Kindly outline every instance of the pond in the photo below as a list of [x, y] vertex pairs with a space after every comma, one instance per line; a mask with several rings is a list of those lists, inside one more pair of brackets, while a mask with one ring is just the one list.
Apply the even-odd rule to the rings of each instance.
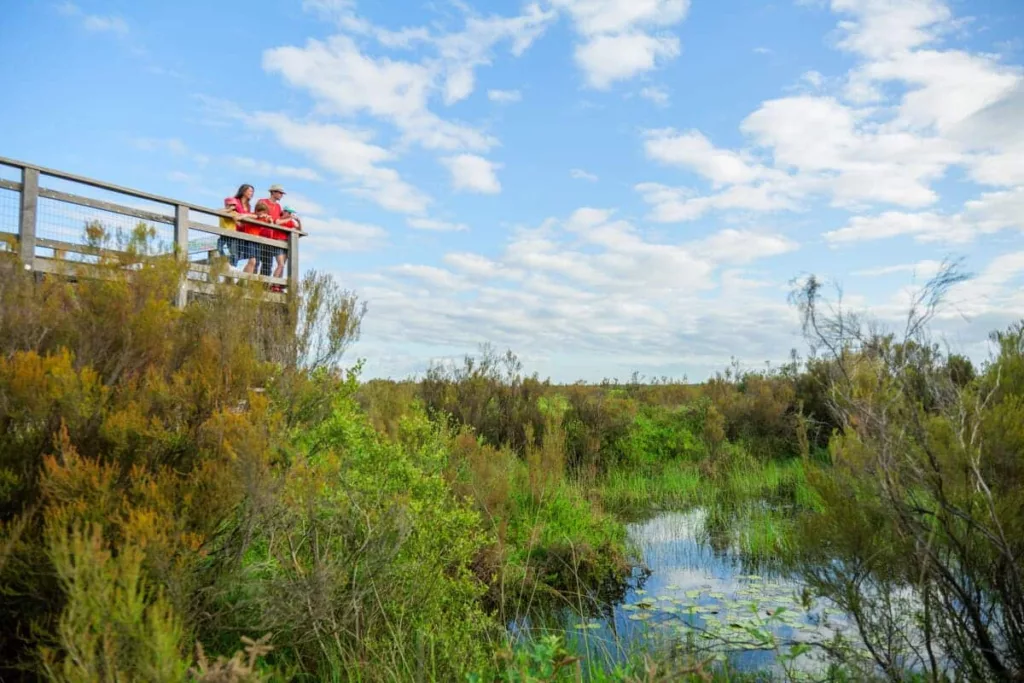
[[627, 525], [629, 536], [642, 556], [643, 568], [637, 568], [623, 599], [607, 606], [601, 616], [584, 617], [566, 610], [545, 626], [563, 629], [570, 641], [574, 641], [590, 656], [600, 656], [610, 663], [623, 659], [632, 651], [682, 642], [704, 658], [714, 658], [742, 671], [777, 669], [794, 646], [805, 651], [789, 663], [792, 668], [807, 672], [820, 670], [827, 665], [822, 650], [810, 644], [831, 641], [839, 634], [859, 649], [856, 631], [844, 614], [833, 605], [816, 601], [806, 606], [802, 598], [804, 586], [796, 576], [761, 567], [756, 572], [744, 563], [737, 547], [713, 548], [705, 528], [707, 510], [695, 509], [685, 512], [667, 512]]

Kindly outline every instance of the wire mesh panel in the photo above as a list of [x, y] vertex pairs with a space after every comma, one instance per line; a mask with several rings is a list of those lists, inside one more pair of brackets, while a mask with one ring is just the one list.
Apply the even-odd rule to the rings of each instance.
[[38, 203], [36, 235], [37, 241], [37, 255], [72, 260], [93, 260], [95, 256], [86, 252], [76, 251], [75, 247], [95, 246], [112, 251], [126, 251], [134, 241], [145, 240], [135, 246], [153, 254], [164, 254], [173, 252], [174, 246], [173, 226], [168, 223], [142, 219], [116, 211], [84, 206], [64, 200], [40, 196]]
[[[241, 220], [222, 219], [212, 214], [200, 214], [202, 222], [192, 222], [189, 232], [189, 260], [196, 265], [213, 265], [216, 261], [226, 266], [225, 276], [235, 278], [258, 278], [276, 290], [286, 283], [287, 272], [288, 244], [284, 231], [274, 231], [268, 227]], [[216, 220], [217, 226], [211, 225]]]
[[[19, 229], [20, 201], [20, 193], [13, 189], [0, 187], [0, 252], [17, 251], [17, 236]], [[0, 181], [21, 184], [21, 170], [17, 168], [0, 164]]]
[[0, 188], [0, 251], [16, 251], [17, 236], [19, 228], [20, 194], [12, 190]]
[[[102, 275], [102, 269], [78, 268], [69, 271], [62, 263], [90, 264], [114, 255], [124, 268], [143, 267], [147, 256], [174, 255], [187, 259], [189, 282], [179, 290], [176, 301], [182, 306], [191, 295], [209, 291], [214, 278], [224, 282], [256, 281], [270, 291], [285, 292], [292, 267], [289, 250], [292, 244], [288, 231], [250, 220], [233, 219], [214, 210], [88, 178], [0, 158], [0, 251], [18, 251], [18, 241], [22, 236], [36, 250], [27, 256], [26, 268], [50, 274], [72, 274], [76, 277]], [[270, 298], [285, 300], [275, 293]]]

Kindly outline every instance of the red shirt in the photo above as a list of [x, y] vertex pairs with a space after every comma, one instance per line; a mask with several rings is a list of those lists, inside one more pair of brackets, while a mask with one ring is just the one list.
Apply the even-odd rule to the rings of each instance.
[[[244, 232], [248, 234], [264, 237], [272, 237], [272, 233], [277, 232], [269, 228], [259, 225], [249, 223], [242, 219], [240, 229]], [[266, 213], [252, 215], [253, 219], [263, 222], [270, 222], [270, 215]]]
[[[291, 218], [277, 221], [277, 224], [283, 227], [293, 229], [299, 229], [299, 222], [294, 218]], [[273, 233], [275, 233], [273, 238], [284, 241], [288, 240], [289, 236], [288, 232], [280, 230], [274, 230]]]
[[280, 219], [282, 211], [281, 205], [276, 201], [270, 198], [258, 200], [267, 204], [271, 219], [272, 220], [268, 222], [272, 222], [276, 223]]

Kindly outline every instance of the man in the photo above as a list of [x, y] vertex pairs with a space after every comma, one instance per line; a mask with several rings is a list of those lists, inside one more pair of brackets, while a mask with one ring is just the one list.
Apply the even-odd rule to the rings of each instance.
[[282, 210], [280, 202], [284, 195], [286, 194], [281, 185], [277, 184], [272, 184], [269, 189], [270, 197], [260, 200], [268, 203], [269, 212], [272, 218], [271, 222], [275, 223], [281, 218]]

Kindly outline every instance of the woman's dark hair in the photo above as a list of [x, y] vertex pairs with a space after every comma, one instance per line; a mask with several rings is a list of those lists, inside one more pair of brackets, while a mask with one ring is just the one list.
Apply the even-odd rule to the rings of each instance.
[[245, 194], [247, 190], [253, 188], [253, 186], [248, 184], [242, 184], [234, 196], [234, 198], [240, 200], [248, 211], [249, 209], [249, 200], [245, 198]]

